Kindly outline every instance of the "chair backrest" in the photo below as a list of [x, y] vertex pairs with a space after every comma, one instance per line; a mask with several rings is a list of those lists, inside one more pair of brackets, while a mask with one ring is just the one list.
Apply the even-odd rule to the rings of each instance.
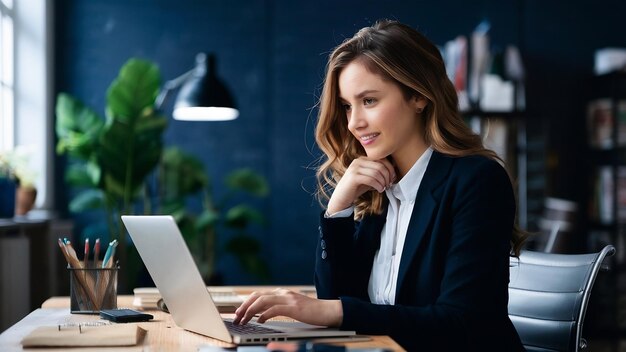
[[581, 335], [584, 318], [592, 287], [605, 257], [615, 254], [615, 248], [609, 244], [599, 252], [590, 254], [559, 254], [523, 251], [519, 258], [510, 258], [509, 315], [527, 351], [578, 351], [582, 340]]

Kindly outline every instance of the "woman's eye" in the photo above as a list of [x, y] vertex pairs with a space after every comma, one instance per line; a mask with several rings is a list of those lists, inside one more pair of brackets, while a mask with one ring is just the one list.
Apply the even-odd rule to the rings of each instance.
[[349, 111], [351, 108], [352, 107], [348, 104], [343, 104], [342, 106], [345, 111]]
[[364, 106], [365, 105], [369, 105], [374, 103], [374, 99], [370, 98], [367, 98], [363, 99]]

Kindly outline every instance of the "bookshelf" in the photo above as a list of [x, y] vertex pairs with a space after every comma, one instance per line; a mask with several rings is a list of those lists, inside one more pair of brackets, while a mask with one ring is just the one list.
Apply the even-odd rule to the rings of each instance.
[[505, 162], [507, 169], [512, 176], [518, 199], [518, 221], [521, 228], [532, 231], [536, 231], [543, 210], [546, 182], [545, 149], [545, 128], [540, 121], [530, 119], [526, 111], [521, 110], [507, 111], [493, 111], [469, 110], [462, 113], [473, 131], [481, 136], [487, 148], [494, 150]]
[[585, 116], [587, 135], [587, 151], [582, 171], [587, 173], [586, 196], [587, 213], [586, 220], [587, 233], [585, 247], [589, 253], [600, 250], [604, 244], [613, 244], [616, 248], [616, 254], [607, 261], [609, 272], [598, 276], [591, 299], [588, 311], [588, 330], [590, 334], [603, 337], [622, 338], [626, 337], [626, 247], [625, 243], [626, 233], [626, 72], [613, 72], [607, 74], [591, 77], [587, 85], [588, 89]]

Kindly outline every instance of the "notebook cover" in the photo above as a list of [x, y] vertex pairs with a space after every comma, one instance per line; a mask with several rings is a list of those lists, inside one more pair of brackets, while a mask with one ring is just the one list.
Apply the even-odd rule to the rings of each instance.
[[82, 326], [79, 332], [78, 326], [60, 326], [46, 326], [38, 328], [22, 339], [22, 347], [62, 347], [85, 346], [132, 346], [138, 344], [145, 334], [145, 330], [134, 324], [114, 324], [116, 325], [94, 326]]

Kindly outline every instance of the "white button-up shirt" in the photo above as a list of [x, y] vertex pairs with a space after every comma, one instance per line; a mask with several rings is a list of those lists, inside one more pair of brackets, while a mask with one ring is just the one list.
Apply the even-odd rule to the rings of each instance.
[[396, 289], [400, 262], [410, 220], [413, 210], [416, 196], [432, 154], [432, 148], [428, 148], [416, 162], [408, 172], [398, 183], [391, 186], [386, 192], [389, 203], [385, 224], [382, 230], [380, 247], [375, 256], [368, 287], [368, 293], [372, 303], [393, 305], [395, 301]]

